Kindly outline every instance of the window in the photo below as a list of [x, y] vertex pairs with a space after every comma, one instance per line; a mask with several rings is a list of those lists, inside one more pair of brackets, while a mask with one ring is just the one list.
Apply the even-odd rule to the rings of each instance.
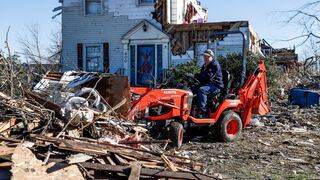
[[85, 0], [85, 12], [86, 16], [88, 14], [101, 14], [102, 10], [102, 0]]
[[86, 71], [101, 72], [103, 71], [103, 65], [102, 50], [101, 46], [97, 45], [95, 46], [86, 46]]
[[138, 0], [139, 5], [153, 5], [154, 4], [156, 0]]

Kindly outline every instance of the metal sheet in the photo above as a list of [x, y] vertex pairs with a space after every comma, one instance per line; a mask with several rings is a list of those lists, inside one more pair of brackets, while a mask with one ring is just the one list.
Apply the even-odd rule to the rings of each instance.
[[[122, 117], [126, 118], [127, 117], [130, 105], [130, 95], [129, 90], [130, 92], [130, 87], [128, 81], [128, 77], [126, 76], [115, 76], [111, 75], [109, 76], [105, 76], [100, 80], [96, 86], [96, 89], [107, 102], [113, 107], [120, 103], [123, 99], [127, 99], [126, 103], [115, 112], [118, 112]], [[88, 86], [90, 87], [94, 87], [97, 81], [96, 80], [91, 82]]]

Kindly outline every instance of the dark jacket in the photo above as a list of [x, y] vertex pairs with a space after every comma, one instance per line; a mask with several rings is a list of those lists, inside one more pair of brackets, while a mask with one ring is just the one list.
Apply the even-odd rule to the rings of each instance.
[[222, 72], [221, 67], [218, 61], [216, 60], [212, 60], [207, 66], [203, 65], [201, 69], [201, 72], [196, 77], [201, 83], [203, 85], [211, 83], [212, 84], [216, 87], [221, 89], [224, 88]]

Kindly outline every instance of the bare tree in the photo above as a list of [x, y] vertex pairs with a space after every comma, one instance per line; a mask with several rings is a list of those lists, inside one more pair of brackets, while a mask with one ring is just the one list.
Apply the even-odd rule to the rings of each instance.
[[43, 55], [43, 50], [39, 47], [41, 46], [40, 41], [40, 28], [38, 24], [32, 24], [34, 25], [30, 25], [26, 26], [27, 30], [27, 33], [26, 33], [24, 38], [20, 38], [20, 40], [19, 41], [22, 47], [23, 54], [27, 60], [28, 62], [33, 63], [40, 64], [40, 65], [45, 62], [45, 58]]
[[61, 30], [54, 32], [51, 33], [50, 40], [51, 41], [50, 45], [47, 49], [47, 52], [49, 56], [48, 58], [50, 63], [51, 62], [53, 64], [60, 64], [61, 57], [62, 39]]
[[34, 75], [38, 75], [38, 77], [32, 77], [33, 79], [37, 79], [50, 70], [57, 70], [57, 66], [60, 62], [61, 42], [61, 32], [59, 31], [52, 33], [49, 38], [51, 42], [48, 47], [43, 46], [41, 39], [40, 26], [37, 24], [27, 25], [26, 28], [27, 30], [25, 36], [19, 40], [22, 50], [21, 54], [25, 57], [28, 68], [29, 73]]
[[309, 42], [307, 46], [306, 45], [307, 49], [305, 52], [305, 58], [303, 62], [303, 72], [304, 74], [308, 73], [313, 74], [315, 73], [313, 67], [317, 65], [318, 62], [320, 57], [319, 54], [319, 44], [315, 42], [315, 39], [313, 38], [311, 38], [307, 41]]
[[14, 76], [13, 65], [13, 59], [12, 59], [10, 47], [9, 42], [9, 37], [10, 27], [9, 25], [6, 35], [5, 45], [8, 52], [8, 58], [3, 58], [3, 61], [6, 68], [5, 73], [7, 73], [7, 77], [10, 77], [7, 79], [11, 80], [9, 81], [10, 87], [10, 95], [13, 96], [14, 92], [13, 93], [14, 89], [14, 84], [13, 80]]
[[0, 91], [6, 93], [7, 93], [11, 96], [18, 95], [18, 96], [22, 95], [22, 91], [27, 89], [31, 86], [28, 82], [24, 81], [28, 75], [29, 74], [25, 73], [24, 68], [21, 64], [18, 59], [18, 55], [12, 54], [10, 47], [9, 38], [10, 27], [9, 27], [6, 34], [5, 41], [5, 52], [0, 50]]
[[300, 39], [302, 40], [300, 44], [298, 45], [301, 45], [305, 43], [310, 39], [315, 39], [317, 43], [318, 42], [320, 41], [320, 0], [317, 0], [312, 2], [304, 4], [303, 6], [295, 10], [288, 11], [286, 12], [291, 14], [286, 22], [287, 23], [295, 24], [301, 27], [301, 34], [287, 40], [290, 41]]

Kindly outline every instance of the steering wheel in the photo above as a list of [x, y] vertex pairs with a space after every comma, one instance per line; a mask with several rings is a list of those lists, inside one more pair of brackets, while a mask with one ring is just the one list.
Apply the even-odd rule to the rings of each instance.
[[199, 80], [192, 75], [186, 74], [183, 75], [183, 76], [186, 81], [191, 83], [192, 82], [196, 84], [194, 85], [200, 85], [201, 84]]

